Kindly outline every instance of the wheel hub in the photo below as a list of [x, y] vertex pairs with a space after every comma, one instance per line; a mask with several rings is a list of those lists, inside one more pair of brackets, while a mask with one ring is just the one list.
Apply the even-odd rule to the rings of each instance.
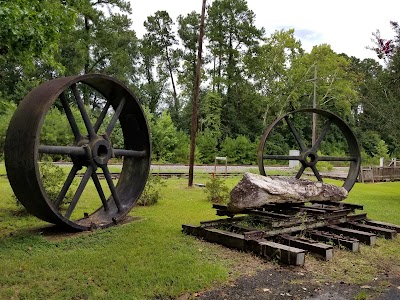
[[315, 165], [318, 161], [318, 156], [316, 152], [315, 151], [307, 150], [302, 155], [301, 163], [302, 163], [308, 167], [311, 167]]
[[100, 138], [89, 144], [90, 149], [91, 151], [91, 155], [94, 162], [99, 166], [106, 165], [109, 160], [112, 156], [112, 148], [110, 144], [107, 140]]

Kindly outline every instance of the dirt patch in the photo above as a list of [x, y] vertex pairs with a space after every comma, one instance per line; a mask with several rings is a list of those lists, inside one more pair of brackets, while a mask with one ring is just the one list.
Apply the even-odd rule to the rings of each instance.
[[290, 299], [331, 300], [368, 299], [395, 300], [400, 298], [400, 274], [381, 274], [371, 282], [363, 285], [349, 284], [342, 282], [323, 282], [311, 273], [305, 273], [303, 268], [295, 267], [285, 267], [279, 266], [272, 269], [260, 271], [253, 276], [247, 275], [243, 276], [231, 283], [213, 290], [203, 292], [193, 295], [196, 299], [207, 300], [220, 300], [263, 299]]
[[[226, 266], [232, 270], [231, 280], [221, 286], [216, 287], [190, 295], [182, 295], [179, 300], [195, 299], [208, 300], [272, 299], [349, 300], [353, 299], [358, 300], [368, 299], [389, 300], [400, 300], [400, 257], [398, 253], [400, 238], [392, 240], [378, 239], [378, 244], [374, 247], [363, 245], [356, 254], [343, 249], [335, 248], [334, 255], [332, 261], [322, 261], [310, 254], [306, 254], [306, 262], [304, 266], [298, 267], [281, 265], [274, 261], [269, 261], [251, 254], [225, 248], [222, 254], [218, 254], [218, 260], [232, 261], [234, 257], [234, 265]], [[224, 247], [217, 245], [200, 242], [213, 247]]]
[[[62, 241], [67, 239], [90, 234], [93, 232], [91, 231], [77, 231], [63, 227], [55, 225], [48, 225], [40, 227], [27, 230], [29, 233], [42, 235], [47, 241], [53, 242], [57, 242]], [[131, 223], [142, 219], [141, 217], [131, 216], [127, 216], [116, 226], [120, 226], [122, 225]], [[95, 229], [98, 230], [100, 229]]]

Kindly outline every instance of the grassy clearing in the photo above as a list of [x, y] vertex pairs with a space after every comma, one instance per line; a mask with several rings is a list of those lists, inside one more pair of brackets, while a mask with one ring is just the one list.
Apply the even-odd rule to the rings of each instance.
[[[164, 193], [164, 199], [152, 207], [137, 207], [129, 215], [141, 217], [138, 221], [116, 227], [61, 239], [47, 240], [40, 231], [30, 232], [31, 227], [43, 226], [46, 224], [34, 217], [16, 215], [17, 206], [11, 196], [11, 190], [5, 178], [0, 178], [2, 201], [0, 205], [0, 299], [137, 299], [172, 298], [185, 294], [188, 298], [192, 293], [225, 283], [241, 274], [273, 266], [249, 254], [235, 252], [219, 246], [206, 243], [181, 233], [181, 225], [185, 223], [197, 224], [201, 221], [216, 218], [214, 211], [205, 199], [204, 189], [197, 187], [187, 188], [187, 179], [168, 178]], [[339, 281], [362, 283], [371, 280], [378, 272], [400, 267], [400, 239], [393, 241], [379, 240], [377, 247], [362, 247], [362, 254], [355, 254], [337, 250], [333, 261], [325, 263], [308, 256], [305, 270], [317, 274], [321, 281], [341, 280]], [[364, 204], [369, 216], [374, 219], [400, 224], [400, 195], [400, 182], [370, 185], [358, 184], [350, 194], [349, 202]], [[91, 205], [89, 201], [96, 191], [90, 185], [84, 196], [82, 207], [76, 208], [78, 216]], [[199, 175], [195, 177], [195, 183], [206, 183], [210, 175]], [[239, 181], [240, 177], [226, 178], [227, 185], [231, 188]]]
[[[165, 199], [156, 206], [149, 208], [138, 207], [130, 214], [142, 217], [139, 221], [62, 240], [49, 241], [38, 232], [34, 233], [27, 231], [34, 226], [42, 226], [46, 224], [30, 216], [22, 217], [14, 216], [15, 204], [11, 197], [11, 191], [5, 179], [0, 178], [3, 200], [0, 218], [0, 299], [33, 299], [37, 298], [58, 299], [145, 299], [157, 297], [174, 297], [186, 293], [191, 293], [226, 281], [239, 272], [233, 267], [246, 260], [250, 264], [256, 260], [249, 254], [233, 254], [220, 246], [204, 243], [181, 233], [181, 224], [186, 223], [198, 223], [202, 220], [216, 217], [209, 203], [204, 200], [204, 191], [200, 188], [187, 189], [187, 180], [179, 179], [170, 179], [165, 190]], [[90, 191], [84, 198], [91, 198]]]

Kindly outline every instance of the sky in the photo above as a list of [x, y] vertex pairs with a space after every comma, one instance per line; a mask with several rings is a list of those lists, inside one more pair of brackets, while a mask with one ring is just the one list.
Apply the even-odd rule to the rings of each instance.
[[[301, 41], [303, 49], [310, 53], [313, 46], [325, 43], [330, 45], [336, 53], [345, 53], [350, 56], [354, 56], [360, 59], [371, 58], [377, 59], [373, 51], [366, 49], [367, 46], [374, 46], [372, 33], [379, 29], [383, 38], [393, 38], [394, 32], [390, 26], [390, 21], [400, 21], [400, 0], [373, 1], [369, 0], [337, 0], [333, 1], [313, 0], [275, 0], [271, 1], [265, 0], [247, 0], [248, 6], [256, 15], [255, 24], [258, 28], [263, 26], [268, 36], [276, 30], [295, 28], [295, 37]], [[202, 0], [129, 0], [131, 3], [133, 28], [136, 32], [138, 37], [142, 37], [145, 30], [143, 24], [147, 17], [153, 14], [158, 10], [166, 10], [174, 21], [180, 15], [186, 15], [192, 11], [201, 12]], [[207, 0], [208, 5], [212, 4], [212, 0]]]

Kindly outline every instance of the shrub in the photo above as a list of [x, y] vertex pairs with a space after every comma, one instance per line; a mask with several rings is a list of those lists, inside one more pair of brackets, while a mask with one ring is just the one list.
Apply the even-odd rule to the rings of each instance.
[[216, 135], [212, 132], [210, 130], [206, 129], [206, 130], [198, 134], [197, 140], [196, 141], [198, 150], [199, 148], [200, 157], [200, 161], [205, 164], [215, 163], [214, 162], [217, 151], [217, 147], [218, 141]]
[[227, 156], [229, 163], [241, 164], [245, 164], [247, 165], [256, 163], [257, 159], [257, 145], [250, 141], [248, 137], [240, 135], [235, 139], [228, 137], [225, 138], [221, 145], [221, 152], [223, 156]]
[[186, 163], [189, 161], [190, 149], [190, 145], [189, 136], [182, 131], [177, 131], [176, 136], [178, 142], [170, 157], [170, 161], [168, 162], [175, 163]]
[[[62, 188], [66, 178], [66, 174], [62, 168], [56, 165], [49, 161], [44, 162], [40, 163], [39, 168], [41, 176], [42, 183], [44, 187], [49, 198], [53, 201], [55, 201], [60, 192]], [[64, 199], [63, 203], [69, 203], [72, 199], [72, 190], [70, 189], [66, 196], [66, 199]]]
[[146, 185], [143, 191], [141, 196], [138, 201], [137, 204], [143, 206], [148, 206], [155, 205], [160, 200], [163, 198], [161, 191], [162, 187], [166, 186], [166, 185], [163, 179], [158, 175], [155, 176], [151, 175], [148, 178]]
[[[67, 176], [63, 169], [50, 161], [45, 161], [40, 163], [39, 168], [42, 184], [44, 188], [49, 199], [54, 202], [57, 198], [63, 186]], [[74, 184], [72, 184], [65, 197], [62, 203], [63, 208], [70, 203], [73, 197]], [[18, 206], [21, 204], [14, 194], [13, 196], [16, 200]]]
[[208, 194], [206, 199], [213, 203], [227, 203], [229, 199], [229, 189], [221, 178], [216, 177], [212, 177], [210, 181], [207, 182], [205, 188], [207, 188], [203, 191]]

